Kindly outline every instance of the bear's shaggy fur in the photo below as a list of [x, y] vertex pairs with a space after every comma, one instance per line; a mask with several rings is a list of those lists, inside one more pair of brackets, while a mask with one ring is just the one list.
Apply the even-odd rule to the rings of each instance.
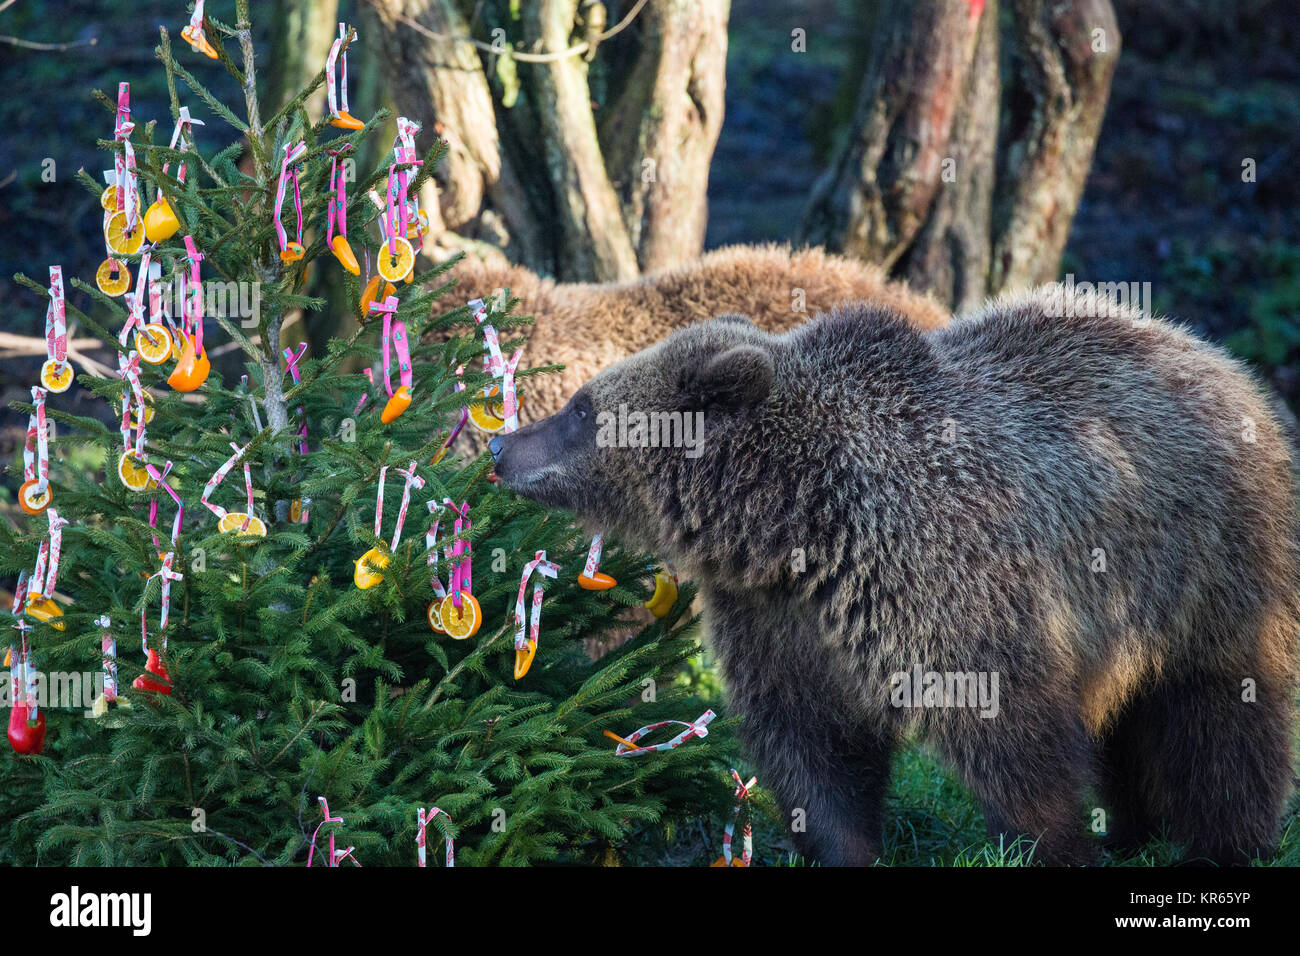
[[[1299, 597], [1293, 464], [1267, 400], [1251, 376], [1225, 353], [1170, 324], [1127, 311], [1108, 317], [1052, 318], [1046, 291], [1006, 300], [927, 335], [880, 307], [848, 306], [785, 334], [773, 335], [736, 316], [694, 325], [592, 378], [560, 414], [492, 442], [498, 474], [508, 487], [649, 547], [701, 585], [708, 627], [762, 779], [789, 811], [804, 810], [803, 850], [827, 864], [869, 864], [880, 854], [883, 799], [892, 751], [905, 739], [928, 741], [981, 801], [992, 833], [1036, 837], [1038, 858], [1057, 865], [1093, 859], [1087, 811], [1102, 808], [1112, 841], [1133, 846], [1162, 829], [1193, 856], [1235, 863], [1273, 848], [1291, 784]], [[900, 676], [920, 673], [998, 675], [996, 714], [965, 706], [899, 706]], [[681, 448], [632, 447], [638, 433], [609, 430], [620, 405], [634, 411], [703, 411], [705, 440], [696, 458]], [[1087, 315], [1099, 303], [1078, 301], [1072, 314]]]
[[[712, 251], [693, 261], [625, 283], [558, 283], [518, 266], [495, 264], [468, 257], [452, 267], [446, 278], [457, 280], [457, 298], [486, 300], [505, 287], [523, 301], [523, 310], [534, 318], [534, 325], [519, 330], [528, 339], [524, 357], [526, 366], [565, 365], [563, 372], [529, 379], [520, 422], [535, 421], [557, 412], [575, 390], [599, 371], [665, 338], [670, 333], [694, 322], [731, 312], [747, 314], [757, 326], [771, 332], [787, 331], [842, 302], [868, 301], [890, 308], [926, 331], [948, 322], [950, 315], [939, 302], [891, 279], [879, 267], [814, 249], [792, 251], [788, 246], [732, 246]], [[803, 311], [796, 311], [796, 290], [803, 290]]]

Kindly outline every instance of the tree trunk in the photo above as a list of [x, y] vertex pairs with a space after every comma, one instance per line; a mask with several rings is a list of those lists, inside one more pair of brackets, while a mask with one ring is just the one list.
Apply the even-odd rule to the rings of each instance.
[[1054, 279], [1092, 157], [1119, 48], [1119, 35], [1109, 0], [1012, 0], [1015, 27], [1012, 77], [1004, 82], [1000, 72], [997, 0], [918, 0], [913, 4], [872, 5], [875, 26], [852, 129], [825, 176], [815, 185], [797, 236], [803, 241], [880, 263], [959, 310], [975, 306], [986, 296]]
[[446, 233], [435, 244], [453, 248], [471, 241], [485, 242], [536, 271], [574, 281], [618, 280], [692, 258], [702, 251], [709, 165], [722, 121], [728, 1], [649, 0], [639, 9], [629, 1], [605, 16], [604, 5], [586, 0], [539, 0], [521, 5], [521, 19], [512, 19], [504, 0], [373, 0], [371, 6], [383, 37], [390, 92], [397, 109], [448, 141], [452, 152], [438, 175], [439, 205]]
[[[276, 0], [275, 7], [271, 79], [273, 91], [267, 102], [273, 112], [308, 85], [322, 69], [337, 31], [338, 0]], [[323, 85], [306, 102], [307, 113], [314, 122], [325, 114], [326, 91]]]

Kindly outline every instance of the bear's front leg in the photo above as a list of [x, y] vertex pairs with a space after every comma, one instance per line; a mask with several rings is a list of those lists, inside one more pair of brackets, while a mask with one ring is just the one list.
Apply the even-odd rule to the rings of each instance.
[[883, 796], [889, 777], [892, 742], [878, 732], [849, 728], [841, 715], [818, 717], [802, 706], [794, 713], [783, 708], [772, 714], [750, 709], [745, 721], [745, 734], [760, 772], [760, 782], [774, 792], [786, 814], [798, 850], [810, 861], [833, 866], [869, 866], [878, 860], [881, 850]]

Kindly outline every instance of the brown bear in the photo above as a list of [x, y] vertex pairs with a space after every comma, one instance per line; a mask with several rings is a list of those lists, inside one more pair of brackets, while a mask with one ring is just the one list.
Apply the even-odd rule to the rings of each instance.
[[563, 372], [529, 379], [519, 415], [523, 423], [557, 413], [574, 391], [597, 372], [663, 339], [666, 335], [693, 322], [730, 312], [748, 314], [756, 325], [771, 332], [783, 332], [844, 301], [871, 301], [901, 313], [919, 328], [933, 330], [951, 317], [939, 302], [889, 278], [880, 267], [814, 249], [793, 250], [785, 246], [727, 246], [680, 266], [655, 272], [631, 282], [595, 284], [558, 282], [541, 278], [526, 268], [465, 258], [452, 267], [446, 278], [457, 280], [457, 297], [488, 299], [507, 286], [536, 322], [520, 331], [528, 339], [524, 359], [527, 366], [564, 365]]
[[1134, 846], [1162, 828], [1194, 857], [1237, 863], [1273, 848], [1291, 786], [1300, 579], [1293, 463], [1262, 389], [1236, 361], [1174, 325], [1085, 296], [1062, 305], [1058, 288], [998, 301], [935, 332], [923, 333], [883, 307], [849, 305], [784, 334], [772, 334], [735, 315], [694, 325], [593, 377], [557, 415], [490, 442], [497, 474], [507, 487], [665, 556], [699, 584], [730, 696], [763, 779], [791, 814], [804, 853], [827, 864], [871, 864], [881, 851], [882, 801], [893, 751], [904, 740], [927, 741], [982, 802], [991, 834], [1026, 835], [1049, 865], [1090, 861], [1098, 851], [1086, 824], [1101, 819], [1113, 842]]

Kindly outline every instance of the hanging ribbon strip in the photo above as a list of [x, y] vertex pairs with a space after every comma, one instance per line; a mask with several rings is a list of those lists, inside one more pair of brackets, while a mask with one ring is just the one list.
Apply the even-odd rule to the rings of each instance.
[[[726, 866], [733, 866], [732, 844], [735, 826], [742, 810], [742, 806], [748, 799], [751, 790], [756, 784], [756, 777], [752, 777], [745, 783], [733, 767], [730, 772], [737, 785], [735, 792], [735, 806], [732, 819], [726, 826], [723, 839], [723, 859]], [[742, 833], [742, 852], [739, 865], [747, 867], [752, 859], [752, 827], [750, 821], [746, 820]]]
[[[543, 584], [540, 577], [557, 578], [559, 565], [547, 559], [545, 549], [535, 552], [535, 558], [526, 564], [523, 570], [515, 610], [515, 625], [517, 629], [514, 640], [516, 651], [528, 651], [537, 647], [539, 636], [541, 609], [543, 597]], [[531, 611], [527, 634], [524, 626], [525, 620], [524, 596], [528, 580], [535, 570], [539, 578], [534, 582], [531, 606]]]
[[43, 496], [49, 487], [48, 427], [45, 404], [47, 393], [45, 389], [35, 385], [31, 390], [35, 410], [30, 417], [26, 434], [23, 454], [24, 470], [24, 483], [35, 481], [38, 495]]
[[[167, 460], [161, 472], [148, 462], [144, 466], [150, 478], [165, 490], [177, 505], [177, 511], [173, 522], [170, 540], [172, 551], [176, 548], [185, 510], [184, 505], [177, 492], [164, 482], [172, 468], [172, 462]], [[150, 504], [149, 524], [153, 530], [156, 526], [159, 504], [155, 497]], [[159, 540], [156, 534], [151, 532], [155, 549], [160, 547]]]
[[[408, 469], [395, 469], [396, 473], [405, 477], [403, 492], [392, 540], [389, 549], [391, 554], [395, 552], [400, 541], [403, 526], [409, 509], [410, 495], [412, 487], [419, 489], [423, 488], [425, 481], [416, 474], [416, 462], [412, 461]], [[377, 538], [381, 537], [382, 531], [384, 484], [388, 466], [382, 466], [379, 473], [374, 532]]]
[[583, 571], [583, 575], [592, 579], [598, 570], [603, 548], [603, 533], [599, 533], [594, 536], [591, 544]]
[[[237, 461], [244, 455], [248, 445], [240, 447], [231, 442], [229, 446], [235, 449], [235, 453], [214, 473], [205, 486], [201, 501], [219, 520], [224, 519], [229, 512], [221, 506], [213, 504], [208, 500], [224, 480]], [[244, 523], [239, 530], [243, 531], [247, 529], [253, 517], [253, 490], [250, 465], [245, 459], [243, 467], [246, 489], [247, 510]]]
[[[674, 749], [694, 737], [702, 738], [708, 735], [707, 724], [713, 720], [715, 715], [711, 709], [706, 711], [698, 719], [691, 723], [673, 720], [662, 721], [640, 728], [625, 738], [615, 738], [621, 740], [616, 749], [616, 755], [623, 757], [640, 755]], [[666, 743], [647, 746], [637, 746], [636, 742], [652, 731], [672, 725], [677, 725], [686, 728]]]
[[394, 314], [398, 304], [397, 296], [390, 296], [382, 302], [371, 302], [370, 312], [383, 312], [383, 346], [382, 359], [385, 389], [390, 398], [394, 392], [391, 385], [391, 367], [390, 342], [398, 360], [399, 384], [409, 390], [412, 384], [412, 370], [405, 322], [395, 318]]
[[297, 216], [296, 239], [297, 245], [301, 248], [303, 224], [299, 177], [297, 169], [290, 169], [307, 151], [307, 145], [301, 140], [296, 146], [286, 144], [284, 157], [277, 187], [275, 210], [275, 222], [280, 252], [285, 253], [288, 248], [287, 233], [281, 221], [281, 213], [286, 191], [286, 180], [291, 177], [293, 181], [295, 205]]
[[[417, 159], [415, 137], [421, 128], [420, 124], [405, 117], [399, 116], [396, 121], [397, 132], [394, 142], [395, 162], [415, 166], [422, 166], [423, 162]], [[415, 251], [421, 251], [424, 230], [421, 226], [418, 193], [410, 192], [410, 186], [415, 176], [415, 169], [405, 171], [402, 189], [402, 195], [406, 214], [407, 226], [403, 227], [403, 235], [408, 235], [406, 231], [410, 224], [416, 224], [417, 230], [414, 246]]]
[[[146, 244], [142, 249], [142, 256], [134, 294], [131, 298], [128, 316], [119, 334], [119, 343], [124, 351], [129, 351], [128, 340], [132, 330], [139, 332], [144, 330], [144, 311], [146, 294], [152, 295], [151, 283], [149, 274], [152, 269], [151, 255], [152, 247]], [[154, 307], [152, 297], [150, 303], [151, 315]]]
[[332, 249], [336, 225], [340, 236], [347, 238], [347, 209], [345, 168], [339, 165], [338, 157], [344, 152], [352, 148], [350, 143], [337, 150], [328, 150], [331, 157], [330, 189], [331, 199], [327, 206], [327, 245]]
[[[284, 348], [282, 354], [285, 359], [287, 370], [291, 377], [295, 387], [299, 386], [301, 382], [298, 365], [308, 347], [308, 343], [303, 343], [296, 353], [289, 347]], [[308, 440], [308, 427], [303, 405], [298, 405], [297, 410], [299, 421], [297, 432], [299, 439], [298, 450], [300, 455], [305, 456], [309, 453]], [[303, 498], [299, 522], [308, 524], [310, 499]]]
[[[170, 595], [172, 583], [183, 579], [183, 574], [173, 570], [177, 543], [184, 516], [184, 504], [177, 494], [165, 481], [172, 467], [172, 462], [167, 460], [161, 472], [149, 463], [144, 466], [149, 477], [166, 491], [178, 506], [173, 523], [170, 539], [170, 550], [161, 556], [161, 568], [151, 576], [161, 578], [161, 602], [159, 633], [162, 637], [161, 649], [166, 650], [166, 629], [168, 625], [170, 610]], [[147, 629], [147, 610], [142, 606], [141, 613], [142, 646], [147, 658], [148, 652]], [[158, 511], [158, 502], [156, 498], [150, 504], [149, 523], [152, 529], [156, 527]], [[160, 547], [157, 535], [151, 531], [155, 548]], [[251, 515], [251, 477], [249, 483]]]
[[[452, 822], [448, 813], [435, 806], [427, 810], [423, 808], [417, 808], [417, 836], [416, 841], [418, 865], [421, 869], [426, 867], [426, 831], [429, 824], [437, 814], [441, 814], [447, 818], [448, 823]], [[449, 832], [443, 835], [445, 840], [445, 865], [449, 868], [454, 867], [454, 842]]]
[[66, 304], [61, 266], [49, 266], [50, 285], [48, 290], [50, 297], [46, 313], [45, 329], [47, 353], [47, 364], [59, 377], [68, 366], [67, 359], [67, 349]]
[[455, 541], [451, 554], [451, 559], [454, 563], [454, 569], [449, 581], [449, 592], [452, 597], [453, 605], [459, 613], [462, 607], [461, 596], [462, 592], [472, 595], [472, 548], [469, 541], [461, 537], [462, 532], [467, 535], [472, 526], [468, 516], [469, 512], [468, 500], [459, 507], [455, 506], [450, 498], [444, 498], [444, 506], [457, 515], [453, 530]]
[[[203, 121], [197, 120], [192, 118], [187, 107], [180, 107], [178, 118], [174, 126], [169, 145], [171, 150], [177, 150], [180, 143], [180, 151], [193, 151], [195, 147], [193, 139], [193, 127], [205, 125]], [[177, 179], [183, 184], [186, 180], [187, 163], [181, 162], [178, 170]], [[170, 161], [164, 163], [162, 170], [165, 174], [169, 170]]]
[[[446, 506], [431, 499], [427, 504], [427, 508], [431, 516], [431, 523], [425, 537], [426, 555], [426, 560], [431, 576], [431, 585], [436, 597], [440, 600], [446, 597], [447, 592], [442, 583], [437, 573], [437, 536], [442, 512]], [[444, 556], [450, 565], [453, 554], [452, 543], [445, 543], [444, 548]]]
[[508, 434], [518, 430], [518, 409], [515, 379], [515, 373], [522, 356], [522, 349], [516, 350], [509, 361], [504, 360], [500, 349], [499, 336], [494, 326], [487, 322], [488, 312], [485, 304], [481, 298], [468, 302], [476, 323], [482, 326], [485, 346], [484, 364], [485, 372], [502, 380], [501, 385], [504, 424], [502, 431]]
[[47, 510], [49, 526], [48, 534], [38, 549], [38, 554], [33, 571], [28, 581], [28, 595], [38, 594], [47, 599], [51, 598], [56, 587], [61, 553], [62, 530], [69, 522], [59, 516], [53, 507]]
[[[468, 407], [462, 406], [460, 410], [458, 421], [432, 460], [436, 464], [447, 450], [454, 442], [470, 419]], [[456, 369], [456, 381], [454, 387], [454, 392], [462, 392], [465, 388], [462, 378], [464, 369], [464, 365], [458, 365]]]
[[187, 278], [183, 270], [181, 276], [184, 303], [182, 325], [185, 332], [194, 337], [196, 355], [203, 355], [203, 295], [201, 281], [200, 263], [206, 256], [199, 252], [192, 236], [187, 236], [183, 238], [187, 253], [186, 261], [190, 270]]
[[[342, 114], [350, 115], [347, 94], [347, 52], [342, 47], [348, 39], [348, 32], [344, 23], [339, 23], [339, 37], [334, 40], [328, 53], [325, 67], [329, 112], [331, 117], [338, 117]], [[335, 79], [336, 65], [339, 79], [337, 97]], [[339, 64], [340, 52], [342, 52], [342, 60]]]
[[[350, 846], [344, 850], [336, 850], [334, 833], [331, 829], [329, 837], [329, 856], [326, 863], [326, 867], [337, 867], [344, 858], [349, 858], [357, 866], [361, 865], [352, 854], [355, 847]], [[343, 823], [343, 817], [331, 817], [325, 796], [319, 796], [318, 800], [322, 808], [324, 818], [313, 833], [309, 851], [307, 866], [312, 867], [314, 857], [316, 838], [322, 826], [328, 823]]]
[[407, 118], [399, 116], [396, 121], [397, 129], [393, 150], [393, 162], [390, 166], [388, 176], [385, 207], [381, 225], [391, 255], [397, 255], [397, 238], [406, 238], [409, 224], [413, 219], [418, 222], [418, 197], [409, 195], [409, 188], [415, 173], [414, 167], [423, 166], [423, 161], [417, 159], [414, 138], [421, 126]]
[[126, 211], [127, 232], [134, 233], [139, 220], [139, 196], [134, 151], [129, 138], [135, 126], [130, 122], [129, 93], [129, 83], [123, 81], [119, 86], [114, 138], [123, 147], [121, 152], [115, 152], [114, 184], [115, 188], [115, 211]]
[[39, 676], [32, 661], [30, 651], [24, 633], [20, 643], [19, 655], [15, 656], [10, 647], [11, 671], [11, 683], [10, 694], [11, 706], [19, 706], [20, 700], [27, 708], [27, 720], [30, 725], [36, 724], [39, 714], [38, 680]]
[[111, 621], [107, 615], [103, 615], [94, 622], [101, 628], [101, 642], [102, 664], [104, 675], [103, 699], [108, 703], [114, 702], [117, 698], [117, 680], [116, 643], [111, 631]]
[[[126, 383], [123, 392], [123, 407], [120, 431], [122, 435], [124, 452], [132, 452], [136, 460], [142, 460], [146, 436], [146, 405], [139, 375], [140, 369], [140, 358], [137, 352], [132, 351], [129, 358], [119, 354], [119, 375]], [[131, 412], [131, 402], [134, 397], [136, 412], [133, 423]], [[136, 435], [133, 449], [130, 436], [134, 424]]]

